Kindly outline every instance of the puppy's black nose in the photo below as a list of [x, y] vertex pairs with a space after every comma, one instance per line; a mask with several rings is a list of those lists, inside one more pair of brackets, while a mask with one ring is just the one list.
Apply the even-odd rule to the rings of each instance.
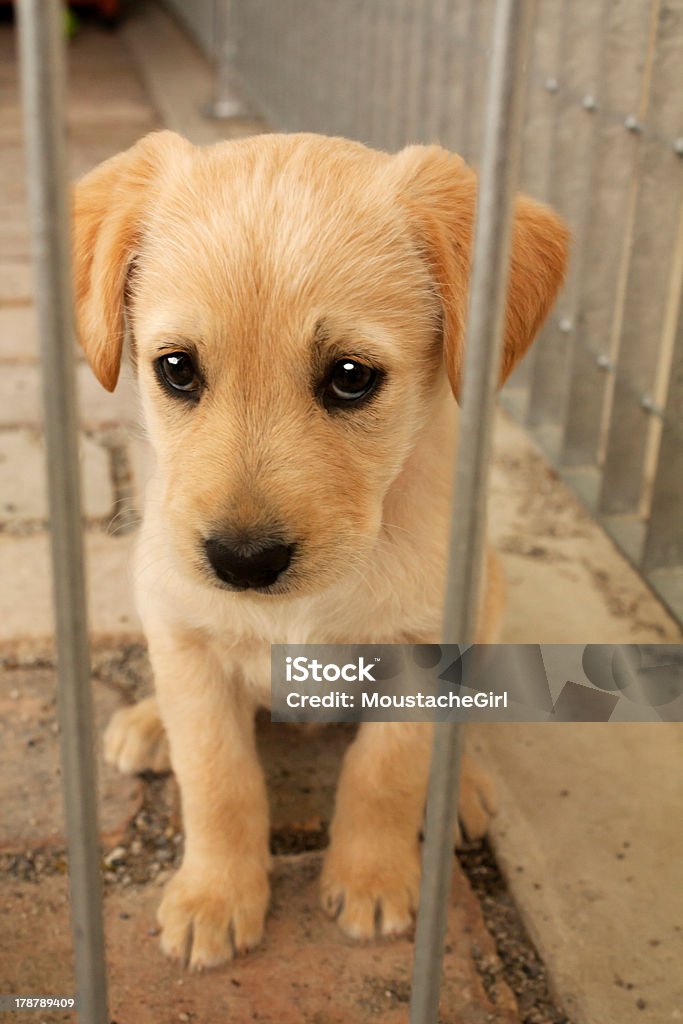
[[236, 589], [263, 588], [271, 586], [290, 564], [295, 545], [266, 542], [257, 548], [240, 548], [217, 538], [210, 538], [204, 543], [208, 560], [220, 580]]

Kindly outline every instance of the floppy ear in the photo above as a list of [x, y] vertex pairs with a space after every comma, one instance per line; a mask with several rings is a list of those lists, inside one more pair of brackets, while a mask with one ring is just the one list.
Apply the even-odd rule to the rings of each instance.
[[160, 170], [180, 148], [189, 148], [189, 143], [170, 131], [149, 134], [128, 150], [102, 163], [74, 186], [72, 212], [72, 244], [76, 333], [96, 376], [107, 390], [113, 391], [118, 379], [124, 335], [124, 305], [127, 277], [139, 243], [144, 214]]
[[[477, 177], [461, 158], [439, 147], [413, 146], [403, 150], [394, 159], [394, 172], [399, 174], [399, 194], [408, 207], [418, 242], [430, 267], [439, 292], [443, 311], [444, 357], [453, 392], [458, 397], [461, 380], [477, 189]], [[511, 247], [511, 260], [500, 381], [501, 385], [529, 347], [547, 315], [563, 282], [568, 258], [569, 232], [561, 218], [550, 208], [521, 194], [515, 200]]]

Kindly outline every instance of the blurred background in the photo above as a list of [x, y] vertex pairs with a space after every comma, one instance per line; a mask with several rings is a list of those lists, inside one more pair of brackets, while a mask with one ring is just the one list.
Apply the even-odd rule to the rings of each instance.
[[[509, 579], [509, 608], [504, 637], [508, 642], [680, 642], [683, 608], [683, 0], [539, 0], [528, 80], [520, 188], [554, 205], [570, 223], [574, 239], [569, 280], [541, 336], [502, 392], [491, 492], [491, 528]], [[487, 844], [462, 855], [463, 890], [474, 892], [476, 943], [454, 924], [467, 966], [449, 989], [449, 1020], [571, 1024], [681, 1021], [682, 914], [673, 894], [682, 892], [683, 731], [675, 722], [650, 725], [497, 726], [470, 730], [473, 751], [484, 755], [498, 787], [500, 807]], [[479, 164], [494, 2], [479, 0], [96, 0], [63, 8], [68, 54], [68, 152], [73, 178], [157, 128], [170, 127], [201, 145], [263, 131], [312, 131], [344, 135], [390, 151], [409, 143], [440, 143]], [[53, 652], [38, 346], [26, 202], [26, 176], [12, 4], [0, 1], [0, 558], [4, 567], [0, 604], [0, 806], [0, 892], [17, 926], [0, 939], [0, 974], [44, 989], [62, 949], [51, 940], [35, 952], [35, 917], [59, 934], [66, 914], [54, 710]], [[78, 354], [81, 443], [95, 702], [100, 725], [118, 703], [144, 693], [149, 684], [141, 632], [133, 604], [129, 565], [150, 457], [139, 418], [131, 369], [113, 396], [103, 392]], [[149, 1020], [164, 1019], [171, 977], [152, 942], [133, 960], [123, 915], [154, 907], [156, 882], [176, 860], [181, 839], [169, 780], [122, 781], [101, 767], [102, 827], [108, 862], [108, 924], [121, 1019], [142, 1021], [135, 994], [150, 992]], [[324, 846], [336, 765], [348, 737], [343, 730], [306, 748], [293, 767], [280, 736], [264, 725], [261, 738], [274, 794], [273, 819], [279, 854], [303, 853]], [[293, 1020], [404, 1020], [399, 967], [380, 958], [373, 974], [395, 994], [377, 1010], [365, 987], [343, 1017], [307, 1004]], [[188, 1021], [219, 999], [219, 980], [186, 990]], [[263, 1007], [262, 967], [236, 979], [257, 1002], [262, 1020], [285, 1020], [280, 1011]], [[334, 971], [347, 953], [326, 947]], [[241, 1022], [242, 1004], [229, 1004], [231, 1019]]]

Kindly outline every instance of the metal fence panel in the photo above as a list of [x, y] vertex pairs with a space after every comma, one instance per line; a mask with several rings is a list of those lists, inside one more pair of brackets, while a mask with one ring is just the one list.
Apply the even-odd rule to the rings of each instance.
[[654, 401], [653, 390], [657, 379], [658, 359], [671, 287], [670, 268], [676, 242], [680, 204], [683, 197], [683, 165], [674, 152], [673, 140], [681, 132], [681, 101], [680, 78], [683, 61], [683, 0], [672, 0], [659, 7], [656, 44], [646, 124], [638, 156], [638, 179], [634, 226], [619, 343], [613, 402], [600, 495], [600, 508], [607, 514], [638, 514], [641, 510], [648, 443], [647, 400]]

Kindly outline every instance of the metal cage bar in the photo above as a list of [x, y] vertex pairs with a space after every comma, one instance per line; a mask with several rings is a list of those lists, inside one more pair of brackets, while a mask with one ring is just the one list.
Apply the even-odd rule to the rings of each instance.
[[389, 148], [398, 148], [406, 143], [404, 111], [406, 100], [406, 69], [409, 56], [410, 39], [409, 26], [411, 0], [395, 0], [391, 43], [392, 57], [392, 107], [387, 136]]
[[[600, 68], [606, 6], [599, 3], [579, 6], [565, 3], [563, 7], [558, 82], [564, 90], [556, 95], [557, 107], [548, 188], [548, 200], [567, 220], [573, 235], [573, 254], [564, 288], [545, 327], [534, 358], [527, 421], [554, 459], [559, 457], [569, 389], [569, 372], [578, 302], [578, 285], [586, 223], [586, 212], [593, 179], [597, 104], [596, 98]], [[576, 173], [577, 165], [581, 167], [581, 176]]]
[[427, 61], [432, 57], [427, 45], [427, 25], [430, 12], [426, 0], [412, 0], [409, 12], [409, 39], [410, 43], [406, 78], [407, 84], [407, 93], [404, 113], [406, 137], [409, 141], [422, 142], [424, 121], [423, 104], [425, 96]]
[[[496, 387], [499, 371], [506, 300], [513, 197], [518, 174], [525, 75], [533, 23], [535, 0], [497, 0], [484, 124], [484, 136], [466, 342], [463, 392], [456, 465], [443, 636], [445, 643], [466, 643], [475, 640], [485, 540], [485, 507]], [[435, 726], [426, 820], [422, 878], [416, 938], [410, 1024], [436, 1024], [452, 865], [454, 827], [456, 818], [462, 731], [458, 724], [440, 723]]]
[[214, 3], [212, 12], [214, 53], [213, 58], [212, 94], [205, 111], [208, 116], [219, 119], [243, 116], [247, 113], [243, 103], [234, 88], [234, 65], [237, 50], [234, 9], [234, 0], [222, 0]]
[[[635, 193], [633, 187], [636, 155], [642, 136], [639, 129], [645, 118], [653, 53], [649, 41], [653, 6], [649, 3], [614, 5], [609, 3], [597, 96], [598, 112], [595, 145], [595, 181], [589, 197], [586, 230], [579, 282], [580, 302], [575, 328], [576, 335], [562, 456], [564, 466], [581, 467], [577, 472], [590, 484], [584, 496], [595, 505], [595, 486], [603, 441], [605, 412], [614, 360], [612, 326], [619, 318], [619, 269], [632, 232]], [[600, 115], [602, 106], [607, 110], [622, 109], [631, 112], [631, 119], [618, 120]]]
[[[432, 102], [436, 109], [428, 125], [429, 141], [438, 141], [443, 145], [458, 152], [462, 150], [461, 141], [464, 131], [464, 123], [468, 113], [465, 104], [465, 81], [462, 69], [466, 51], [466, 32], [469, 16], [469, 5], [475, 0], [462, 0], [454, 6], [449, 0], [445, 0], [437, 19], [436, 36], [441, 39], [443, 54], [440, 61], [441, 71], [434, 83], [435, 93]], [[436, 56], [441, 56], [438, 48]]]
[[28, 175], [40, 335], [49, 493], [54, 597], [58, 662], [58, 690], [63, 786], [68, 840], [71, 910], [79, 1017], [88, 1024], [106, 1024], [108, 1018], [102, 913], [102, 891], [98, 837], [89, 658], [81, 520], [80, 487], [73, 351], [73, 321], [70, 270], [69, 207], [65, 168], [64, 57], [60, 4], [55, 0], [21, 0], [19, 7], [20, 60], [28, 159]]
[[[651, 512], [646, 536], [643, 563], [645, 571], [666, 570], [683, 565], [683, 307], [683, 289], [678, 296], [679, 309], [674, 351], [666, 403], [664, 408], [661, 443], [653, 491]], [[683, 203], [679, 228], [679, 249], [683, 249]], [[683, 588], [683, 581], [679, 580], [679, 587]]]
[[[547, 200], [549, 194], [554, 135], [554, 123], [557, 117], [559, 101], [556, 73], [559, 62], [564, 0], [547, 0], [538, 7], [533, 42], [533, 52], [529, 67], [519, 182], [520, 188], [538, 199]], [[534, 344], [515, 368], [506, 384], [503, 394], [503, 402], [519, 420], [524, 421], [527, 414], [537, 348]]]
[[467, 10], [466, 45], [463, 57], [464, 94], [463, 99], [463, 120], [460, 136], [460, 145], [461, 153], [468, 162], [475, 163], [479, 161], [481, 145], [481, 126], [483, 106], [482, 87], [484, 80], [484, 68], [488, 35], [487, 26], [492, 0], [470, 0]]

